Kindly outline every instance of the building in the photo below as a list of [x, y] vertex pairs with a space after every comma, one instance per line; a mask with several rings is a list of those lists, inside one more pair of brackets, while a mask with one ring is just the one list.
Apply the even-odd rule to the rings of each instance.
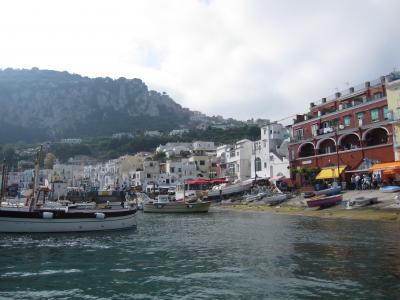
[[154, 137], [158, 137], [162, 135], [162, 133], [161, 132], [157, 130], [152, 130], [154, 131], [145, 131], [144, 134], [145, 136]]
[[258, 178], [276, 178], [282, 176], [289, 178], [290, 176], [288, 152], [289, 134], [288, 128], [278, 123], [271, 123], [261, 127], [261, 140], [254, 142], [254, 144], [251, 159], [251, 170], [252, 178], [255, 178], [255, 172]]
[[393, 143], [394, 157], [395, 161], [400, 161], [400, 72], [394, 72], [386, 76], [386, 88], [389, 116], [388, 118], [393, 121]]
[[[304, 186], [311, 185], [319, 168], [330, 167], [339, 167], [339, 173], [343, 168], [347, 171], [356, 171], [363, 162], [370, 161], [390, 162], [394, 160], [393, 150], [392, 125], [389, 119], [388, 106], [385, 84], [385, 76], [345, 90], [327, 98], [323, 98], [317, 103], [311, 103], [309, 111], [303, 115], [297, 116], [292, 127], [292, 135], [289, 147], [289, 157], [292, 176], [298, 186]], [[349, 178], [350, 173], [343, 172], [340, 176], [342, 181]]]
[[64, 138], [66, 139], [61, 139], [61, 141], [59, 142], [66, 144], [79, 144], [83, 141], [82, 140], [81, 138]]
[[251, 161], [253, 142], [247, 139], [243, 139], [235, 143], [233, 147], [226, 149], [229, 151], [226, 153], [227, 173], [228, 177], [230, 177], [231, 181], [239, 180], [242, 181], [251, 178]]
[[189, 132], [189, 130], [187, 129], [175, 129], [169, 132], [169, 136], [180, 136], [184, 134]]

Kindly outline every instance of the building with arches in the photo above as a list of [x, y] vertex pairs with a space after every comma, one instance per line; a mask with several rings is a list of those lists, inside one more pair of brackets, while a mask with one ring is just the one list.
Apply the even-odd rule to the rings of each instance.
[[[316, 102], [310, 103], [310, 109], [306, 114], [298, 115], [294, 121], [291, 132], [291, 140], [289, 144], [289, 155], [290, 169], [317, 169], [335, 166], [346, 166], [346, 171], [355, 171], [365, 159], [383, 162], [389, 162], [394, 161], [392, 120], [387, 101], [385, 75], [375, 80], [353, 87]], [[291, 172], [291, 176], [298, 186], [303, 187], [311, 182], [305, 182], [299, 172]], [[350, 173], [340, 175], [342, 180], [348, 179]]]

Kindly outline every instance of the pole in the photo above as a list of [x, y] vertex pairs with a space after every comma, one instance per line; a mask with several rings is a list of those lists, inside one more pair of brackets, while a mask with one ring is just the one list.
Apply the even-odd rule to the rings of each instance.
[[0, 196], [0, 205], [1, 207], [1, 202], [3, 198], [4, 193], [4, 189], [5, 175], [5, 165], [6, 161], [5, 159], [3, 160], [2, 173], [1, 187]]
[[335, 133], [336, 148], [337, 164], [338, 179], [338, 183], [340, 183], [341, 179], [341, 175], [339, 171], [339, 163], [340, 165], [339, 156], [339, 149], [338, 140], [337, 127]]

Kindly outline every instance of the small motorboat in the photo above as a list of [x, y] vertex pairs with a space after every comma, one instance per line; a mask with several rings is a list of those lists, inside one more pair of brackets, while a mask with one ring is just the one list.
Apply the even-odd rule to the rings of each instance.
[[387, 193], [389, 193], [400, 192], [400, 186], [384, 186], [380, 188], [380, 192]]
[[329, 196], [336, 195], [341, 193], [341, 187], [339, 186], [334, 186], [330, 188], [317, 191], [314, 192], [315, 195], [324, 195]]
[[281, 203], [288, 199], [288, 195], [284, 194], [276, 194], [263, 198], [262, 200], [264, 203], [273, 206], [271, 205], [276, 205]]
[[340, 193], [339, 195], [325, 196], [321, 196], [321, 195], [310, 198], [307, 201], [307, 206], [311, 208], [312, 207], [318, 207], [323, 208], [333, 206], [342, 202], [343, 198], [343, 197]]
[[353, 199], [348, 201], [345, 201], [345, 205], [346, 209], [350, 209], [355, 208], [362, 207], [378, 203], [378, 197], [357, 197]]

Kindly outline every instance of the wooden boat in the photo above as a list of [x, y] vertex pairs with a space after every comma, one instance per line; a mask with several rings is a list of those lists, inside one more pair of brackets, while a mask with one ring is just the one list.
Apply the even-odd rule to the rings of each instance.
[[146, 213], [193, 213], [208, 212], [210, 207], [211, 203], [210, 201], [198, 201], [196, 202], [168, 202], [164, 203], [158, 202], [148, 202], [143, 204], [143, 211]]
[[327, 207], [335, 205], [341, 203], [343, 199], [342, 195], [340, 194], [341, 195], [323, 196], [316, 196], [307, 200], [307, 206], [310, 207]]
[[386, 193], [400, 192], [400, 186], [383, 186], [385, 187], [381, 187], [380, 190], [381, 192]]
[[346, 201], [345, 205], [346, 209], [350, 209], [360, 207], [362, 207], [374, 204], [378, 202], [378, 197], [358, 197], [351, 200], [347, 201]]

